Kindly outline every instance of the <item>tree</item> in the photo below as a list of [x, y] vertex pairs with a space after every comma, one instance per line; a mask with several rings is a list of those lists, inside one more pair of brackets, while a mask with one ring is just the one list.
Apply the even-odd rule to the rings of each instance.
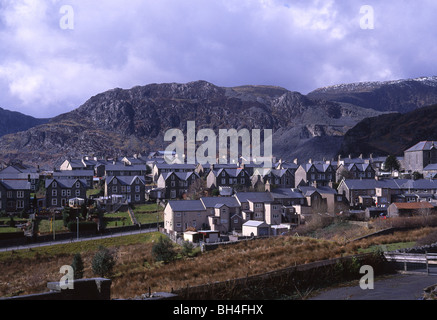
[[400, 164], [397, 158], [393, 155], [389, 155], [386, 159], [385, 163], [384, 164], [386, 170], [391, 171], [399, 171], [400, 169]]
[[115, 265], [115, 260], [113, 256], [108, 249], [100, 245], [99, 249], [92, 259], [92, 269], [94, 273], [95, 274], [101, 277], [109, 276], [112, 272], [113, 268]]
[[167, 263], [173, 260], [176, 256], [176, 252], [170, 239], [166, 237], [160, 236], [159, 240], [158, 241], [152, 248], [152, 253], [157, 261], [162, 261], [165, 263]]
[[63, 210], [62, 214], [63, 218], [63, 221], [64, 227], [67, 227], [70, 220], [70, 209], [71, 211], [70, 207], [65, 207]]
[[81, 255], [82, 254], [78, 253], [74, 255], [73, 261], [71, 267], [73, 268], [74, 272], [74, 279], [82, 279], [83, 277], [84, 271], [84, 267]]
[[182, 245], [182, 254], [187, 257], [188, 257], [193, 254], [194, 247], [193, 243], [192, 243], [188, 241], [184, 241], [184, 243]]

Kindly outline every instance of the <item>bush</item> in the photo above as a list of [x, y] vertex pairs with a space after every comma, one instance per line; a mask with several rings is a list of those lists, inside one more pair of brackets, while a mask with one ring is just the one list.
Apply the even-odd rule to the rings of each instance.
[[166, 237], [160, 236], [160, 237], [157, 243], [153, 245], [152, 249], [152, 253], [155, 258], [155, 260], [160, 261], [164, 261], [162, 262], [167, 263], [175, 259], [176, 255], [176, 252], [174, 248], [173, 244], [170, 239]]
[[78, 253], [74, 255], [73, 261], [71, 267], [73, 268], [74, 272], [74, 279], [81, 279], [83, 278], [84, 268], [83, 262], [80, 253]]
[[94, 256], [92, 262], [92, 267], [93, 273], [101, 277], [106, 277], [111, 275], [113, 268], [115, 265], [115, 260], [113, 256], [108, 249], [102, 246], [100, 246], [98, 251]]
[[187, 257], [191, 256], [193, 253], [194, 247], [193, 243], [189, 242], [190, 241], [185, 241], [182, 246], [182, 254]]
[[[79, 223], [79, 232], [97, 232], [97, 225], [95, 222], [81, 221]], [[72, 221], [68, 223], [67, 227], [70, 232], [77, 232], [77, 222]]]

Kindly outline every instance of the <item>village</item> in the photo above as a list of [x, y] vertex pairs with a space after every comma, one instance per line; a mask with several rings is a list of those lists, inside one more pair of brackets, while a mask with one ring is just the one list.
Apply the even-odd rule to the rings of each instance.
[[163, 208], [163, 218], [161, 231], [175, 240], [214, 242], [244, 237], [273, 236], [292, 232], [294, 228], [311, 220], [314, 215], [343, 216], [361, 220], [374, 218], [385, 219], [398, 216], [428, 215], [433, 213], [437, 205], [437, 142], [423, 141], [406, 150], [403, 157], [340, 157], [334, 160], [310, 161], [300, 164], [297, 158], [293, 161], [274, 160], [268, 170], [255, 163], [246, 164], [240, 163], [204, 165], [198, 164], [169, 164], [164, 160], [165, 152], [155, 152], [145, 156], [138, 155], [116, 159], [85, 157], [78, 159], [67, 159], [58, 167], [51, 171], [26, 166], [19, 162], [6, 165], [0, 170], [0, 211], [2, 216], [16, 216], [60, 213], [66, 208], [97, 208], [104, 213], [126, 210], [133, 205], [155, 203]]

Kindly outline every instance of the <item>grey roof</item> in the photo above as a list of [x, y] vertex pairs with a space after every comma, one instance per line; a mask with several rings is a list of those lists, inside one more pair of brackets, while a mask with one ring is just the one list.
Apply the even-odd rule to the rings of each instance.
[[245, 170], [241, 168], [233, 169], [226, 168], [222, 168], [222, 169], [211, 171], [216, 175], [214, 176], [218, 176], [224, 171], [231, 177], [238, 177], [243, 171], [244, 173], [244, 174], [248, 175], [246, 171]]
[[131, 185], [135, 184], [135, 180], [138, 179], [144, 184], [146, 183], [144, 178], [141, 176], [108, 176], [106, 179], [106, 183], [110, 183], [115, 177], [118, 180], [121, 185]]
[[205, 209], [202, 202], [199, 200], [173, 200], [168, 202], [168, 204], [172, 209], [174, 211], [204, 211]]
[[65, 170], [61, 171], [57, 171], [53, 172], [53, 177], [93, 177], [94, 175], [94, 171], [92, 170]]
[[210, 208], [214, 207], [218, 204], [223, 204], [229, 207], [239, 207], [240, 205], [235, 197], [203, 197], [200, 199], [206, 208]]
[[251, 220], [249, 220], [243, 224], [243, 226], [256, 227], [265, 227], [269, 225], [267, 224], [263, 221]]
[[4, 181], [0, 181], [0, 182], [4, 187], [5, 189], [10, 190], [29, 190], [31, 189], [31, 185], [30, 182], [21, 180], [6, 180], [8, 181], [2, 180]]
[[106, 165], [106, 171], [139, 171], [137, 170], [145, 171], [147, 168], [145, 164], [139, 165], [132, 165], [132, 166], [121, 164], [108, 164], [110, 165]]
[[170, 176], [174, 174], [175, 175], [181, 180], [185, 181], [189, 179], [192, 175], [194, 175], [199, 178], [200, 178], [197, 173], [193, 172], [165, 172], [167, 173], [162, 173], [161, 176], [165, 179], [163, 180], [167, 180]]
[[170, 164], [163, 162], [165, 163], [156, 163], [155, 166], [159, 169], [183, 169], [194, 170], [196, 169], [196, 165], [194, 164]]
[[304, 198], [303, 194], [297, 189], [285, 188], [276, 188], [269, 192], [274, 199], [286, 198], [290, 198], [294, 199], [298, 198]]
[[309, 195], [317, 191], [320, 194], [337, 194], [337, 192], [335, 189], [325, 186], [316, 187], [308, 186], [300, 186], [299, 188], [302, 192], [303, 194], [308, 195]]
[[72, 188], [75, 183], [79, 181], [83, 186], [87, 186], [87, 182], [85, 180], [81, 179], [77, 179], [59, 178], [55, 178], [53, 179], [47, 179], [45, 182], [45, 188], [47, 188], [51, 185], [53, 181], [56, 181], [61, 188]]
[[351, 171], [354, 166], [356, 167], [358, 171], [363, 172], [364, 172], [369, 168], [373, 168], [367, 163], [352, 163], [346, 166], [349, 171]]
[[361, 180], [355, 179], [351, 179], [349, 180], [345, 180], [341, 183], [345, 183], [349, 189], [361, 190], [370, 189], [380, 188], [397, 189], [401, 189], [405, 190], [410, 189], [416, 190], [423, 189], [433, 189], [437, 190], [437, 181], [435, 180], [422, 179], [418, 180], [404, 179], [387, 179], [381, 180], [365, 179]]
[[423, 170], [424, 171], [437, 170], [437, 164], [430, 164], [426, 166]]
[[433, 148], [437, 148], [437, 141], [422, 141], [418, 143], [405, 151], [405, 152], [422, 151], [426, 150], [430, 150]]
[[382, 188], [399, 189], [399, 188], [398, 184], [393, 180], [395, 179], [379, 180], [380, 181], [373, 179], [344, 179], [340, 184], [344, 183], [348, 188], [348, 189], [361, 190], [366, 190], [378, 188]]
[[315, 167], [317, 171], [321, 172], [325, 172], [329, 169], [327, 168], [332, 168], [334, 172], [335, 171], [334, 166], [333, 168], [331, 164], [321, 163], [307, 163], [303, 165], [302, 166], [306, 172], [309, 172], [311, 168], [312, 167], [314, 166]]
[[235, 196], [240, 203], [248, 202], [248, 200], [259, 202], [270, 202], [275, 201], [270, 193], [271, 192], [239, 192], [235, 194]]

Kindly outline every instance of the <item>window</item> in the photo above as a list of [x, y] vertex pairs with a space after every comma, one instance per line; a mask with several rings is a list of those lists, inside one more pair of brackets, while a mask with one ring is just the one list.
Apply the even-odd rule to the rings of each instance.
[[57, 206], [57, 200], [58, 199], [54, 198], [52, 200], [52, 206]]
[[67, 192], [67, 197], [70, 197], [71, 195], [71, 189], [68, 189]]
[[18, 200], [17, 203], [17, 209], [24, 209], [24, 201], [22, 200]]
[[130, 193], [131, 191], [131, 186], [127, 186], [126, 189], [127, 193]]
[[222, 178], [224, 179], [221, 179], [221, 184], [225, 185], [226, 183], [226, 179]]
[[24, 191], [17, 191], [17, 198], [24, 198]]
[[7, 198], [12, 198], [12, 191], [8, 191], [7, 194]]
[[139, 193], [141, 188], [139, 187], [141, 186], [135, 186], [135, 192], [138, 193]]
[[114, 179], [112, 183], [115, 185], [117, 184], [117, 179]]
[[76, 187], [77, 189], [80, 188], [80, 182], [76, 182]]
[[55, 180], [52, 184], [53, 189], [54, 188], [57, 188], [57, 183]]
[[67, 190], [63, 189], [61, 192], [62, 197], [65, 197], [67, 193]]
[[113, 186], [112, 189], [112, 193], [117, 193], [117, 186]]
[[139, 194], [135, 194], [135, 200], [136, 202], [140, 201], [140, 195]]
[[121, 186], [121, 191], [122, 193], [126, 193], [126, 186]]
[[57, 196], [57, 191], [58, 190], [54, 189], [52, 191], [52, 196], [55, 197]]
[[76, 190], [75, 193], [76, 197], [79, 197], [81, 193], [81, 191], [80, 190]]

